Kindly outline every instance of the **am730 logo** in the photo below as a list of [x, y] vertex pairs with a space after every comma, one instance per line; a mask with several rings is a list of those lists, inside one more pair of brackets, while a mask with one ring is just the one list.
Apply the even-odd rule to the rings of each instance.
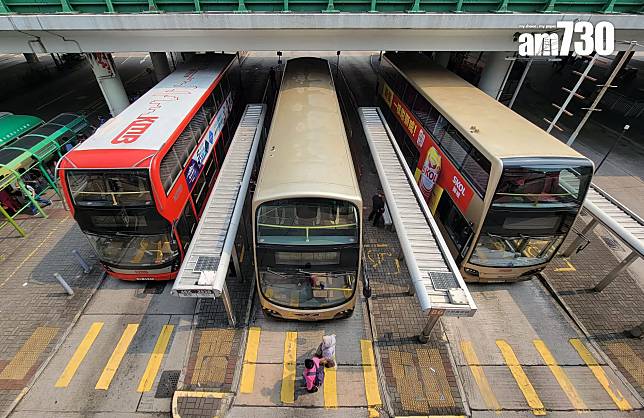
[[596, 24], [584, 21], [558, 21], [557, 26], [557, 31], [546, 33], [535, 33], [529, 32], [521, 33], [518, 37], [520, 56], [568, 56], [573, 50], [576, 55], [587, 56], [595, 52], [600, 55], [609, 55], [613, 53], [615, 44], [614, 33], [614, 27], [612, 23], [603, 21]]

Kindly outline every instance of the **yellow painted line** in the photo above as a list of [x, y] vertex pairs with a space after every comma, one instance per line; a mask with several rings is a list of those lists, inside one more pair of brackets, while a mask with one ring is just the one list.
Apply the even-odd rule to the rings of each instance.
[[77, 348], [66, 367], [55, 384], [55, 388], [64, 388], [68, 386], [76, 372], [102, 328], [104, 324], [103, 322], [94, 322]]
[[585, 411], [589, 409], [569, 379], [562, 367], [557, 364], [556, 360], [544, 342], [540, 339], [536, 339], [532, 341], [541, 356], [550, 369], [555, 378], [566, 395], [575, 409], [579, 411]]
[[568, 267], [566, 267], [554, 269], [555, 272], [569, 272], [576, 271], [576, 269], [570, 261], [566, 258], [564, 258], [564, 260]]
[[290, 404], [294, 403], [295, 382], [296, 364], [297, 332], [287, 332], [287, 333], [284, 345], [284, 352], [283, 369], [281, 389], [281, 402], [284, 403]]
[[325, 369], [325, 375], [323, 387], [324, 393], [324, 404], [325, 408], [338, 408], [337, 393], [337, 367]]
[[147, 392], [151, 390], [161, 365], [166, 350], [173, 331], [174, 325], [164, 325], [161, 331], [149, 360], [145, 371], [140, 381], [137, 392]]
[[221, 399], [225, 397], [228, 393], [218, 392], [214, 392], [192, 391], [175, 391], [174, 394], [175, 397], [185, 397], [208, 398], [212, 398]]
[[37, 327], [34, 331], [12, 359], [5, 367], [0, 374], [0, 379], [5, 380], [23, 380], [29, 371], [38, 361], [42, 353], [47, 347], [52, 339], [57, 335], [59, 328], [51, 327]]
[[360, 339], [364, 380], [365, 382], [365, 389], [367, 404], [370, 407], [378, 406], [382, 405], [379, 391], [375, 361], [372, 344], [371, 340]]
[[380, 416], [378, 411], [374, 408], [373, 407], [369, 407], [368, 410], [368, 417], [371, 418], [377, 418]]
[[239, 263], [243, 263], [245, 252], [245, 245], [242, 245], [242, 246], [239, 259]]
[[255, 376], [256, 364], [260, 340], [261, 330], [259, 327], [250, 327], [248, 334], [241, 379], [240, 388], [240, 393], [252, 393], [253, 391]]
[[632, 407], [610, 380], [601, 367], [597, 362], [590, 352], [579, 339], [569, 339], [570, 343], [575, 349], [586, 364], [591, 370], [595, 377], [605, 390], [619, 409], [623, 411], [627, 411], [632, 410]]
[[496, 340], [496, 344], [500, 350], [504, 358], [506, 364], [510, 370], [524, 396], [534, 415], [546, 415], [546, 411], [544, 406], [521, 366], [515, 354], [509, 344], [503, 340]]
[[138, 329], [139, 324], [128, 324], [107, 363], [95, 387], [98, 390], [107, 390], [132, 340]]
[[480, 365], [478, 358], [472, 344], [469, 340], [463, 340], [461, 343], [461, 349], [467, 362], [471, 372], [479, 388], [479, 390], [488, 409], [496, 411], [499, 413], [501, 407], [495, 395], [490, 386], [483, 369]]

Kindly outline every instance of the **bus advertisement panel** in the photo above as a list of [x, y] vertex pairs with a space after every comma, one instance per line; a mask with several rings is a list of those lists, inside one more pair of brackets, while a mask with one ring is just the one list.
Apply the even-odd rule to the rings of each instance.
[[465, 213], [474, 194], [474, 191], [450, 160], [444, 154], [430, 134], [423, 128], [421, 123], [387, 84], [383, 83], [381, 91], [381, 95], [405, 131], [413, 141], [421, 156], [415, 171], [415, 177], [432, 213], [434, 214], [443, 191], [447, 192], [460, 210]]

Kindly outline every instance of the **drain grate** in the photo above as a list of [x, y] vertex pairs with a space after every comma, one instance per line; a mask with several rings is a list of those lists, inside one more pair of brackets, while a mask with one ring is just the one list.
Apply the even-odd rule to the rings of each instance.
[[155, 398], [171, 398], [177, 386], [180, 374], [180, 370], [168, 370], [162, 372], [155, 396]]
[[449, 272], [427, 272], [430, 278], [434, 289], [446, 290], [448, 289], [459, 288], [458, 282], [453, 274]]
[[165, 282], [150, 282], [148, 283], [147, 283], [143, 291], [144, 294], [159, 294], [163, 293], [164, 290], [167, 283]]
[[614, 239], [610, 237], [606, 236], [601, 236], [602, 239], [610, 249], [615, 250], [623, 250], [622, 246]]

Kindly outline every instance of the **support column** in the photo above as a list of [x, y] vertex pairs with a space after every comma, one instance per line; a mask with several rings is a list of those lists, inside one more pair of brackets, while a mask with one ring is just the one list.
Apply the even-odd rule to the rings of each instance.
[[586, 237], [592, 230], [597, 224], [597, 220], [593, 217], [591, 220], [578, 235], [575, 239], [561, 254], [562, 257], [570, 257], [576, 249], [580, 246], [583, 241], [587, 239]]
[[428, 320], [421, 333], [418, 337], [419, 342], [423, 343], [427, 343], [429, 340], [431, 332], [433, 328], [436, 324], [442, 315], [442, 311], [440, 314], [434, 313], [430, 313]]
[[35, 65], [39, 64], [39, 60], [37, 54], [33, 53], [23, 53], [24, 58], [25, 58], [27, 63], [31, 65]]
[[116, 116], [129, 106], [129, 100], [122, 82], [115, 66], [114, 62], [110, 53], [88, 53], [86, 55], [91, 66], [112, 116]]
[[152, 62], [156, 78], [158, 82], [165, 78], [171, 72], [167, 56], [165, 52], [150, 52], [149, 54]]
[[485, 55], [486, 65], [482, 73], [478, 86], [482, 90], [487, 94], [495, 99], [500, 95], [503, 83], [512, 63], [512, 60], [506, 60], [505, 58], [513, 54], [509, 52], [490, 52]]
[[635, 251], [631, 251], [631, 253], [623, 260], [596, 285], [593, 290], [597, 292], [601, 292], [605, 288], [625, 269], [634, 261], [638, 258], [639, 254]]
[[447, 51], [436, 51], [438, 52], [434, 52], [435, 56], [434, 60], [443, 67], [447, 68], [451, 56], [451, 52]]
[[235, 328], [236, 324], [236, 320], [234, 310], [227, 287], [227, 284], [224, 282], [222, 289], [222, 293], [221, 295], [224, 305], [228, 320], [230, 326]]

